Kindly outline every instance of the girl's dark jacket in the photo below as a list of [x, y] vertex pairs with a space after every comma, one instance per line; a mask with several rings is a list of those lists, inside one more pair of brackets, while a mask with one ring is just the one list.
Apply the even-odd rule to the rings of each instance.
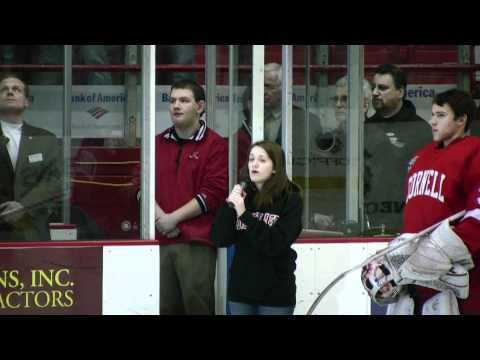
[[255, 305], [276, 306], [294, 306], [296, 302], [296, 289], [294, 272], [296, 267], [295, 261], [298, 255], [290, 246], [298, 237], [302, 228], [302, 201], [298, 187], [292, 184], [293, 189], [291, 193], [284, 192], [274, 200], [272, 206], [256, 209], [253, 200], [256, 188], [250, 183], [246, 190], [247, 194], [245, 200], [246, 211], [237, 220], [236, 211], [224, 203], [218, 212], [210, 233], [210, 238], [216, 246], [221, 247], [236, 245], [233, 262], [229, 273], [228, 296], [229, 301], [243, 302]]

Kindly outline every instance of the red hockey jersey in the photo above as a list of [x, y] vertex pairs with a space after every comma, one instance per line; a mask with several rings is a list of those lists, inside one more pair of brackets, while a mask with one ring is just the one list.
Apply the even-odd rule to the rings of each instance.
[[[470, 271], [470, 296], [465, 300], [459, 300], [460, 312], [464, 314], [480, 314], [480, 260], [480, 216], [480, 139], [471, 135], [455, 140], [445, 148], [438, 143], [429, 144], [416, 153], [410, 161], [406, 184], [406, 203], [404, 211], [404, 225], [403, 232], [416, 233], [462, 210], [467, 210], [466, 215], [455, 225], [454, 230], [464, 242], [472, 255], [476, 267]], [[436, 291], [418, 286], [416, 288], [420, 304], [432, 296]]]

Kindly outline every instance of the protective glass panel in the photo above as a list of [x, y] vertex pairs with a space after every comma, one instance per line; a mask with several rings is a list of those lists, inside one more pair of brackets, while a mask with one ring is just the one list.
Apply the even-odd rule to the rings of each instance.
[[347, 101], [346, 96], [346, 46], [328, 45], [294, 46], [293, 84], [292, 148], [293, 152], [293, 178], [304, 189], [305, 221], [305, 229], [317, 230], [323, 236], [342, 236], [350, 225], [346, 221], [346, 144], [347, 140], [346, 133]]

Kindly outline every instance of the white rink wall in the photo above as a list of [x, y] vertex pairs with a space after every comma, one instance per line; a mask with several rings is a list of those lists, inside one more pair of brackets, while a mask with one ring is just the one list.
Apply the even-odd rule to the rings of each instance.
[[[103, 251], [103, 293], [102, 314], [107, 315], [159, 315], [159, 255], [159, 246], [104, 246]], [[308, 309], [315, 299], [318, 293], [326, 287], [336, 276], [358, 264], [377, 251], [387, 246], [387, 242], [343, 243], [310, 243], [297, 243], [292, 246], [298, 254], [296, 264], [297, 304], [294, 315], [305, 315]], [[371, 303], [360, 282], [360, 269], [344, 278], [328, 293], [315, 310], [314, 315], [370, 315], [371, 309]]]
[[[387, 246], [387, 242], [357, 243], [298, 243], [293, 246], [298, 255], [296, 263], [297, 305], [294, 312], [295, 315], [305, 315], [318, 293], [322, 290], [341, 273], [359, 264], [371, 255]], [[349, 274], [332, 288], [318, 305], [313, 315], [371, 315], [371, 302], [360, 281], [360, 269]]]
[[103, 247], [103, 296], [102, 313], [105, 315], [159, 315], [159, 246], [145, 246], [107, 246]]

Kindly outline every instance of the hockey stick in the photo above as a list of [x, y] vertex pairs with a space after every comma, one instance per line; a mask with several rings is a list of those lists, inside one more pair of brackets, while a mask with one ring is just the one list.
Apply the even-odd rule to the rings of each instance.
[[[382, 257], [387, 254], [407, 244], [415, 241], [431, 232], [436, 229], [439, 225], [445, 221], [445, 219], [421, 231], [411, 238], [394, 246], [384, 248], [378, 252], [369, 257], [361, 263], [346, 271], [342, 273], [329, 284], [323, 291], [319, 293], [317, 297], [308, 310], [306, 315], [311, 315], [325, 295], [342, 279], [348, 274], [360, 268], [377, 259]], [[467, 211], [463, 210], [447, 218], [448, 222], [452, 222], [462, 217]]]

